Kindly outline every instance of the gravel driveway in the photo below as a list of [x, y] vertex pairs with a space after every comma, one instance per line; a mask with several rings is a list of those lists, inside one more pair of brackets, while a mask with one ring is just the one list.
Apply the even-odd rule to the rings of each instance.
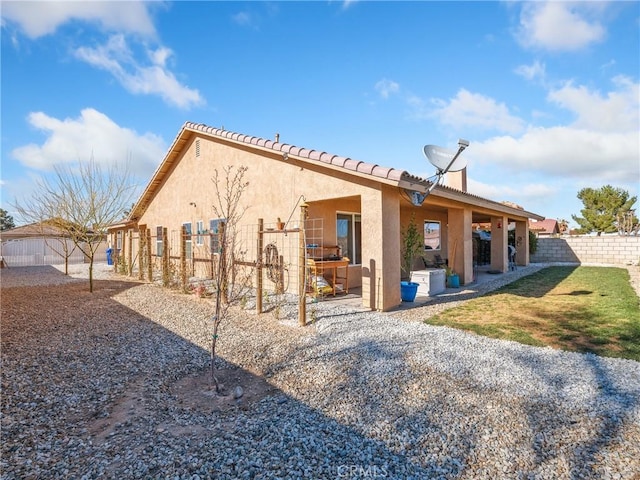
[[[2, 459], [1, 479], [60, 478], [164, 478], [173, 479], [242, 478], [547, 479], [640, 479], [640, 363], [534, 347], [486, 338], [449, 328], [429, 326], [395, 314], [361, 312], [326, 302], [311, 305], [317, 322], [304, 328], [295, 327], [295, 304], [281, 311], [292, 319], [235, 311], [220, 333], [220, 369], [241, 386], [246, 394], [217, 403], [207, 388], [185, 395], [177, 388], [207, 368], [213, 302], [115, 276], [98, 265], [95, 292], [90, 294], [81, 268], [68, 278], [52, 267], [2, 269]], [[208, 397], [212, 402], [196, 402], [194, 396]], [[262, 384], [260, 395], [251, 389]]]

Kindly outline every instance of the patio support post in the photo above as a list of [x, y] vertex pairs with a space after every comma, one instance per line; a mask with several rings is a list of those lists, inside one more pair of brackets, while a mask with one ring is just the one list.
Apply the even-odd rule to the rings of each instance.
[[508, 241], [508, 218], [504, 216], [497, 217], [491, 217], [491, 266], [492, 270], [497, 270], [501, 272], [508, 272]]
[[516, 265], [526, 266], [529, 265], [529, 230], [528, 221], [516, 221], [515, 237], [516, 245], [515, 244], [516, 252]]
[[450, 208], [448, 211], [448, 221], [447, 242], [448, 258], [449, 266], [454, 272], [458, 274], [462, 284], [472, 283], [473, 279], [473, 251], [472, 228], [472, 212], [469, 208], [457, 209]]

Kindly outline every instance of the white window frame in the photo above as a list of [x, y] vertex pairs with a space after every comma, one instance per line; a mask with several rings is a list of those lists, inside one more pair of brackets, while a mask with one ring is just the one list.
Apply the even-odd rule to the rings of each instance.
[[156, 226], [156, 256], [160, 258], [163, 254], [163, 228], [160, 224], [159, 226]]
[[[336, 211], [336, 244], [338, 244], [338, 224], [339, 216], [350, 216], [349, 224], [352, 234], [351, 242], [346, 251], [342, 251], [342, 256], [348, 256], [351, 265], [361, 265], [362, 259], [362, 246], [361, 237], [362, 217], [361, 213], [357, 212]], [[360, 225], [360, 241], [358, 242], [357, 230], [355, 226], [358, 222]]]
[[196, 240], [196, 246], [200, 246], [204, 245], [204, 239], [203, 234], [205, 233], [203, 220], [198, 220], [196, 223], [196, 231], [197, 235]]

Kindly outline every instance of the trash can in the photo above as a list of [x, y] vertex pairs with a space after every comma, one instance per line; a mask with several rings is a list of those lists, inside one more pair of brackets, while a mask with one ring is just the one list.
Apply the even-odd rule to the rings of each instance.
[[109, 265], [113, 265], [112, 253], [113, 249], [112, 248], [108, 248], [106, 251], [107, 263]]

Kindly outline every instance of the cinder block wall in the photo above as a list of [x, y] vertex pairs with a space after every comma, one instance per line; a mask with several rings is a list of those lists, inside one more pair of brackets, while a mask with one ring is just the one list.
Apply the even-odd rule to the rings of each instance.
[[599, 263], [622, 265], [638, 265], [640, 261], [640, 237], [624, 236], [582, 236], [578, 237], [546, 238], [538, 238], [538, 247], [536, 253], [530, 256], [531, 263], [556, 262]]

